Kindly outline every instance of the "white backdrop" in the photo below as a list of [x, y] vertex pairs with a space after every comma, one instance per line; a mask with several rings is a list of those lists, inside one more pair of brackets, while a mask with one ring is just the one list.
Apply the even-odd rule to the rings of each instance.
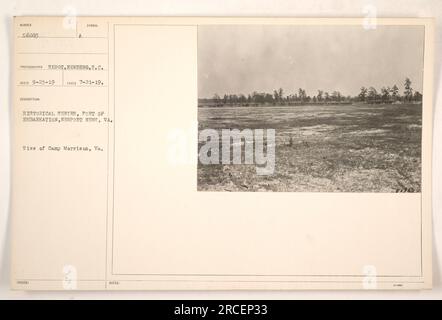
[[[13, 299], [17, 298], [34, 299], [96, 299], [100, 298], [155, 299], [323, 299], [327, 298], [340, 299], [352, 298], [357, 299], [442, 299], [441, 259], [442, 253], [442, 178], [442, 110], [439, 104], [442, 97], [442, 86], [440, 82], [441, 71], [442, 21], [442, 0], [398, 0], [394, 1], [382, 0], [271, 0], [164, 0], [160, 1], [148, 0], [91, 0], [1, 0], [0, 5], [1, 24], [0, 29], [0, 170], [0, 299]], [[412, 292], [377, 292], [373, 291], [331, 292], [326, 291], [316, 292], [297, 291], [265, 292], [206, 292], [202, 291], [192, 292], [22, 292], [9, 290], [10, 236], [9, 198], [10, 182], [10, 140], [11, 90], [10, 81], [12, 16], [17, 15], [111, 15], [169, 16], [173, 15], [186, 16], [254, 16], [365, 17], [367, 12], [376, 13], [378, 17], [436, 17], [435, 76], [434, 147], [433, 164], [433, 262], [434, 288], [430, 291]]]

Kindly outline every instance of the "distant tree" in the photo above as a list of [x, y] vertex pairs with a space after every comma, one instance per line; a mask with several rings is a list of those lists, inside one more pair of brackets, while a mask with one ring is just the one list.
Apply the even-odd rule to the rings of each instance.
[[252, 94], [252, 101], [255, 103], [260, 104], [261, 102], [261, 104], [265, 102], [265, 95], [261, 93], [257, 93], [255, 90]]
[[421, 93], [419, 91], [415, 91], [413, 96], [413, 100], [417, 102], [421, 102], [422, 101], [422, 97], [423, 97]]
[[258, 103], [262, 104], [266, 102], [266, 94], [264, 93], [259, 93], [257, 97], [258, 99]]
[[366, 101], [367, 93], [368, 89], [367, 91], [367, 88], [363, 87], [361, 87], [360, 92], [358, 96], [359, 100], [362, 101]]
[[279, 101], [281, 101], [283, 99], [284, 93], [282, 88], [279, 88], [278, 93]]
[[378, 96], [377, 90], [373, 87], [371, 87], [368, 89], [367, 98], [368, 102], [373, 103], [375, 102]]
[[325, 102], [329, 102], [330, 98], [330, 96], [328, 92], [325, 92], [324, 95]]
[[304, 89], [300, 88], [298, 90], [298, 96], [300, 101], [303, 102], [304, 98], [303, 97], [303, 90]]
[[338, 91], [333, 91], [331, 97], [332, 101], [336, 102], [340, 102], [341, 101], [341, 97], [342, 97], [340, 92]]
[[258, 94], [255, 90], [252, 94], [252, 101], [255, 103], [261, 103], [262, 98], [260, 94]]
[[298, 91], [298, 95], [299, 99], [301, 102], [305, 102], [307, 99], [307, 95], [305, 90], [301, 88], [299, 88]]
[[221, 103], [221, 99], [220, 97], [216, 92], [213, 96], [213, 100], [216, 105], [222, 104]]
[[381, 90], [381, 98], [382, 102], [386, 103], [390, 101], [390, 88], [382, 87]]
[[273, 103], [274, 100], [272, 94], [267, 93], [264, 95], [264, 99], [266, 103]]
[[323, 99], [323, 90], [318, 90], [317, 99], [318, 102], [321, 102]]
[[277, 90], [274, 90], [273, 93], [274, 99], [275, 101], [279, 101], [279, 94]]
[[411, 81], [408, 77], [405, 79], [404, 88], [404, 97], [405, 101], [411, 102], [413, 95], [413, 90], [411, 86]]
[[391, 97], [394, 103], [395, 102], [399, 99], [399, 89], [396, 84], [390, 89], [390, 91]]

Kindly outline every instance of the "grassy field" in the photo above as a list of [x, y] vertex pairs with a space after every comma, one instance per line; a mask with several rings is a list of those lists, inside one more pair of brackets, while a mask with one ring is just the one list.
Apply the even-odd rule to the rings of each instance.
[[198, 164], [198, 190], [205, 191], [287, 191], [310, 192], [395, 192], [406, 187], [408, 192], [419, 192], [421, 187], [421, 105], [412, 104], [362, 105], [322, 105], [243, 107], [198, 108], [199, 130], [207, 128], [216, 129], [264, 129], [271, 128], [276, 130], [276, 163], [274, 175], [258, 176], [254, 165], [208, 165]]

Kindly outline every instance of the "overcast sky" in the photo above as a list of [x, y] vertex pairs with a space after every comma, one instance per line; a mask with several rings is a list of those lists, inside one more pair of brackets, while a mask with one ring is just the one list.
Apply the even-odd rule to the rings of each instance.
[[261, 92], [270, 92], [282, 86], [285, 95], [297, 92], [298, 88], [306, 89], [308, 95], [316, 95], [318, 89], [330, 92], [337, 90], [346, 95], [357, 95], [361, 86], [373, 86], [378, 90], [383, 86], [392, 86], [397, 83], [402, 95], [404, 78], [410, 77], [413, 88], [422, 92], [423, 67], [423, 46], [424, 28], [420, 26], [380, 26], [375, 30], [366, 30], [359, 26], [216, 26], [199, 26], [198, 31], [198, 89], [200, 98], [211, 97], [216, 93], [220, 95], [226, 94], [248, 94], [254, 91]]

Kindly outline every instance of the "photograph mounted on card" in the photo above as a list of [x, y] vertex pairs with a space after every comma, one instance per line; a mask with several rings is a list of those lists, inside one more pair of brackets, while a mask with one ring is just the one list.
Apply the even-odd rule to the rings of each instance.
[[434, 20], [418, 18], [333, 18], [159, 17], [77, 17], [66, 22], [66, 17], [21, 17], [14, 18], [12, 205], [12, 258], [11, 287], [22, 290], [276, 290], [299, 289], [431, 289], [431, 170]]

